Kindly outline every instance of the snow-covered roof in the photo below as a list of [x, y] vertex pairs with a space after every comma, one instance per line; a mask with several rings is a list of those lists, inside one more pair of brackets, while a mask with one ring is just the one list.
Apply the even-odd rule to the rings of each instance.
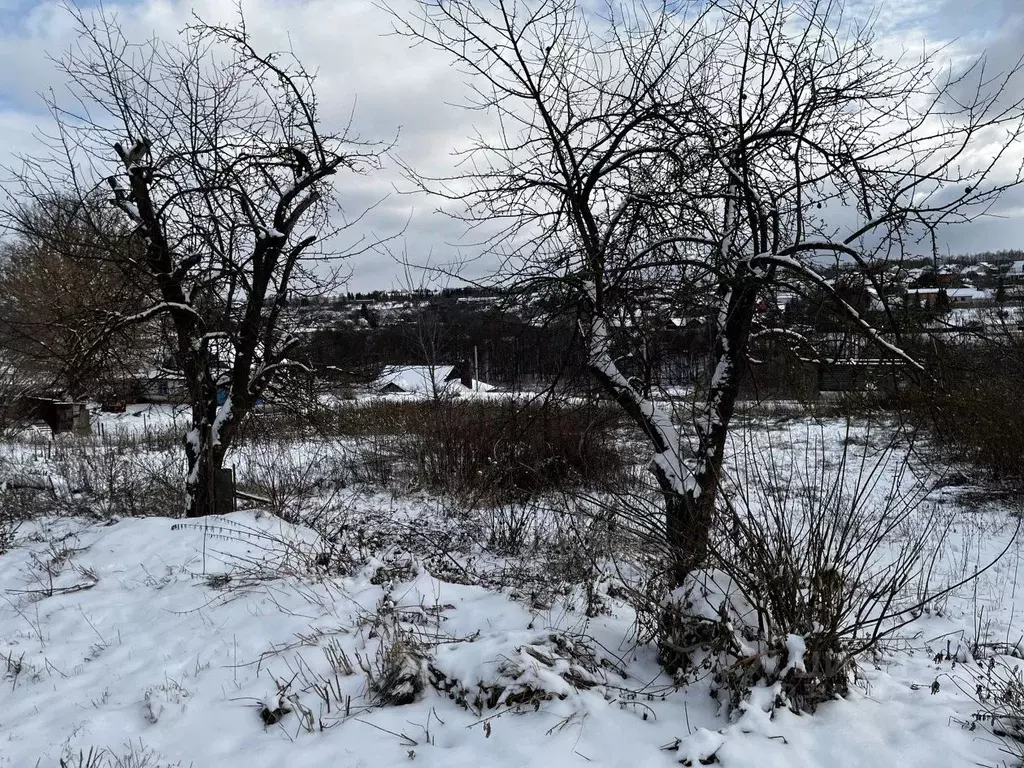
[[700, 324], [703, 318], [690, 316], [692, 317], [671, 317], [669, 321], [671, 325], [677, 328], [683, 328], [691, 324]]
[[1017, 275], [1024, 274], [1024, 260], [1013, 261], [1008, 270], [1008, 274]]
[[438, 366], [386, 366], [374, 385], [376, 390], [399, 390], [403, 392], [432, 395], [436, 392], [450, 392], [474, 390], [479, 391], [492, 391], [494, 386], [473, 380], [473, 387], [469, 388], [462, 384], [452, 365], [440, 365]]
[[444, 390], [449, 376], [454, 372], [454, 366], [448, 365], [440, 366], [386, 366], [375, 384], [375, 389], [396, 388], [407, 392], [424, 393], [432, 393], [436, 390]]
[[982, 300], [989, 298], [990, 294], [986, 291], [970, 287], [964, 287], [960, 288], [953, 288], [947, 289], [947, 294], [950, 299], [963, 300], [971, 299]]
[[167, 380], [179, 380], [183, 381], [186, 379], [182, 373], [163, 369], [148, 369], [140, 373], [139, 378], [153, 381], [162, 379]]
[[984, 299], [990, 296], [988, 292], [971, 287], [961, 287], [957, 288], [910, 288], [906, 291], [908, 294], [921, 296], [926, 295], [936, 295], [944, 292], [948, 298], [965, 299]]

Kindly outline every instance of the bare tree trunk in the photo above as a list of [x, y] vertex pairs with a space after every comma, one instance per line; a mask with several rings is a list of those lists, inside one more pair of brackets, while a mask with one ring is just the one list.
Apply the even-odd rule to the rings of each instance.
[[650, 467], [663, 497], [667, 549], [674, 582], [680, 583], [696, 564], [703, 560], [709, 534], [700, 502], [700, 490], [695, 477], [683, 462], [679, 432], [667, 409], [642, 394], [620, 371], [611, 349], [607, 326], [603, 318], [596, 313], [589, 319], [588, 340], [588, 367], [599, 384], [646, 434], [655, 451]]
[[589, 322], [589, 368], [600, 385], [645, 433], [655, 451], [651, 467], [663, 499], [666, 545], [673, 586], [683, 585], [691, 573], [704, 565], [707, 557], [728, 433], [740, 387], [743, 354], [746, 348], [757, 300], [758, 281], [747, 263], [741, 262], [733, 281], [736, 286], [723, 297], [715, 344], [715, 367], [701, 418], [696, 425], [698, 440], [692, 456], [685, 461], [682, 451], [682, 436], [672, 421], [670, 410], [635, 387], [621, 372], [613, 355], [606, 323], [596, 312]]
[[199, 517], [215, 514], [217, 510], [216, 499], [216, 481], [217, 471], [221, 468], [223, 460], [223, 452], [213, 452], [209, 443], [209, 434], [200, 439], [200, 447], [197, 452], [191, 445], [186, 447], [189, 463], [188, 481], [186, 485], [187, 500], [186, 517]]
[[215, 446], [211, 446], [207, 442], [208, 447], [197, 454], [187, 451], [189, 455], [189, 481], [186, 488], [187, 498], [186, 517], [199, 517], [216, 514], [224, 508], [218, 502], [217, 478], [224, 462], [225, 451]]
[[689, 542], [689, 551], [674, 559], [676, 570], [674, 580], [677, 585], [682, 584], [688, 574], [703, 564], [707, 556], [710, 531], [713, 525], [727, 439], [739, 392], [743, 367], [743, 354], [746, 349], [757, 299], [757, 286], [745, 264], [741, 263], [739, 285], [727, 295], [716, 339], [715, 356], [716, 365], [704, 410], [704, 424], [698, 424], [698, 443], [694, 464], [696, 489], [686, 495], [678, 511], [678, 523], [668, 527], [670, 545], [674, 551], [679, 551], [679, 545], [673, 541]]

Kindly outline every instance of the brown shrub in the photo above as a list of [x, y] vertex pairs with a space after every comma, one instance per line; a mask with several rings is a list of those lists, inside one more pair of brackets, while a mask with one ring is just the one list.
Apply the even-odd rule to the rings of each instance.
[[380, 456], [380, 441], [388, 442], [391, 454], [414, 486], [437, 491], [472, 494], [491, 502], [528, 498], [539, 493], [565, 489], [604, 487], [622, 476], [627, 465], [618, 448], [619, 415], [613, 408], [594, 404], [527, 403], [509, 398], [500, 400], [374, 401], [342, 406], [322, 415], [320, 428], [330, 430], [335, 436], [355, 438], [357, 446], [373, 444], [372, 456]]
[[935, 378], [922, 382], [903, 393], [898, 404], [904, 409], [912, 423], [928, 430], [939, 447], [954, 459], [968, 462], [987, 471], [995, 480], [1006, 481], [1024, 478], [1024, 342], [1018, 339], [995, 346], [939, 346], [931, 362]]

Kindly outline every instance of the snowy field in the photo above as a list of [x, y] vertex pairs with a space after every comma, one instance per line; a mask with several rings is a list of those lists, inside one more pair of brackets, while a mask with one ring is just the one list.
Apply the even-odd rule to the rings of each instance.
[[[39, 478], [63, 514], [43, 513], [0, 537], [0, 767], [249, 768], [260, 766], [589, 766], [651, 767], [713, 763], [736, 768], [1019, 765], [1001, 725], [979, 720], [978, 685], [1015, 663], [1008, 655], [1024, 638], [1024, 584], [1018, 589], [1020, 553], [1016, 535], [1020, 502], [981, 494], [966, 475], [935, 472], [925, 450], [899, 442], [888, 452], [888, 429], [848, 430], [842, 422], [779, 418], [739, 433], [730, 462], [736, 499], [785, 477], [809, 483], [838, 466], [845, 444], [853, 485], [883, 507], [894, 498], [913, 499], [912, 510], [887, 532], [883, 562], [909, 540], [927, 540], [926, 569], [901, 598], [911, 603], [930, 586], [933, 596], [859, 665], [859, 677], [848, 698], [824, 703], [813, 716], [770, 706], [776, 691], [755, 687], [743, 710], [729, 714], [709, 696], [710, 679], [679, 687], [659, 670], [654, 643], [640, 641], [638, 620], [622, 587], [644, 558], [621, 552], [608, 532], [593, 572], [568, 563], [557, 504], [523, 524], [531, 545], [495, 547], [498, 511], [459, 508], [452, 500], [352, 485], [332, 488], [322, 477], [315, 531], [295, 507], [294, 524], [256, 508], [195, 522], [158, 517], [110, 517], [63, 502], [81, 492], [50, 482], [66, 440], [91, 440], [122, 458], [179, 473], [173, 448], [153, 451], [154, 435], [175, 425], [172, 409], [150, 407], [102, 417], [102, 438], [23, 439], [0, 446], [3, 483], [28, 487]], [[325, 464], [324, 447], [302, 442], [281, 447], [283, 465]], [[146, 443], [126, 448], [116, 437], [152, 432]], [[107, 472], [114, 464], [99, 460], [84, 471]], [[943, 592], [981, 568], [980, 578]], [[261, 460], [242, 451], [236, 463]]]

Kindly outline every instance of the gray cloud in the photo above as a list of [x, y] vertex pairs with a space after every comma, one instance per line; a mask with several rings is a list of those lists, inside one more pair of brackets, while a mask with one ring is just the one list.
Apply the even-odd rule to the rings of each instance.
[[[410, 49], [406, 41], [391, 35], [391, 21], [368, 0], [277, 2], [270, 0], [247, 0], [245, 7], [248, 30], [263, 50], [292, 47], [308, 68], [318, 73], [317, 90], [323, 122], [328, 129], [340, 130], [351, 122], [352, 134], [362, 140], [389, 143], [398, 138], [395, 151], [405, 161], [424, 172], [442, 175], [451, 171], [450, 151], [472, 131], [475, 116], [450, 105], [463, 99], [463, 80], [444, 57], [425, 47]], [[0, 30], [0, 163], [11, 164], [13, 155], [35, 148], [33, 129], [49, 125], [41, 94], [53, 88], [59, 97], [63, 80], [49, 56], [58, 56], [76, 41], [68, 15], [55, 3], [36, 4], [14, 17], [0, 5], [0, 15], [6, 22]], [[444, 259], [462, 233], [462, 226], [432, 212], [438, 205], [421, 195], [397, 194], [409, 188], [393, 158], [385, 158], [383, 169], [364, 176], [340, 174], [335, 182], [340, 202], [350, 217], [374, 207], [359, 225], [371, 237], [389, 236], [405, 230], [411, 260]], [[208, 21], [230, 21], [235, 4], [213, 0], [190, 3], [146, 1], [122, 4], [105, 3], [105, 10], [115, 14], [132, 40], [183, 28], [193, 10]], [[353, 290], [394, 284], [400, 271], [387, 257], [365, 255], [353, 261]], [[395, 7], [412, 6], [407, 0], [397, 0]]]
[[[452, 149], [464, 143], [485, 117], [450, 105], [465, 101], [463, 77], [444, 56], [425, 46], [410, 48], [405, 40], [391, 35], [390, 20], [369, 0], [245, 0], [249, 30], [264, 48], [293, 47], [307, 66], [319, 72], [318, 91], [324, 123], [341, 128], [353, 117], [353, 129], [364, 139], [389, 141], [398, 135], [397, 154], [424, 173], [446, 175], [455, 171]], [[62, 81], [46, 54], [58, 55], [74, 42], [72, 27], [64, 12], [55, 3], [0, 2], [0, 162], [6, 162], [13, 151], [31, 151], [33, 125], [46, 125], [47, 117], [37, 94], [51, 87], [59, 89]], [[955, 49], [960, 54], [988, 49], [993, 68], [1015, 62], [1024, 32], [1024, 11], [1015, 0], [982, 0], [969, 4], [953, 0], [885, 0], [877, 22], [886, 45], [905, 43], [912, 48], [925, 38], [947, 41], [959, 36]], [[475, 254], [459, 223], [433, 212], [439, 203], [422, 195], [396, 194], [409, 188], [394, 161], [388, 159], [381, 171], [365, 177], [338, 177], [339, 198], [350, 214], [386, 197], [363, 222], [377, 237], [405, 230], [405, 247], [412, 261], [437, 263]], [[117, 12], [130, 34], [141, 37], [182, 28], [192, 8], [211, 21], [229, 20], [234, 3], [223, 0], [196, 0], [195, 4], [170, 0], [141, 0], [122, 4], [105, 3], [107, 10]], [[1021, 196], [1016, 195], [1004, 206], [1014, 218], [983, 221], [946, 233], [946, 245], [953, 251], [1021, 246]], [[394, 285], [400, 281], [401, 269], [385, 256], [367, 255], [353, 261], [353, 290]], [[874, 4], [853, 0], [848, 7], [850, 15], [863, 17]], [[395, 7], [412, 9], [412, 0], [394, 0]]]

